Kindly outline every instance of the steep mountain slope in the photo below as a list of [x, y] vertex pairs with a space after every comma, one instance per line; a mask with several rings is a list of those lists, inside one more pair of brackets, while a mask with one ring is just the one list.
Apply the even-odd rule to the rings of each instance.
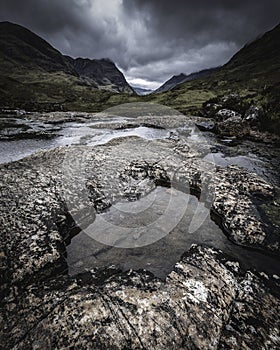
[[0, 40], [1, 50], [0, 52], [1, 64], [7, 67], [12, 67], [18, 70], [23, 68], [28, 69], [39, 69], [50, 72], [60, 71], [69, 74], [77, 75], [74, 69], [63, 55], [44, 40], [27, 29], [21, 26], [7, 22], [0, 22]]
[[187, 75], [183, 73], [179, 74], [180, 75], [175, 75], [167, 81], [154, 92], [155, 93], [160, 93], [168, 91], [172, 89], [178, 85], [188, 81], [190, 81], [204, 77], [214, 73], [218, 71], [219, 67], [216, 68], [212, 68], [203, 70]]
[[[246, 44], [242, 49], [235, 54], [232, 58], [224, 67], [229, 70], [234, 69], [238, 67], [251, 67], [253, 72], [260, 74], [263, 72], [271, 72], [275, 65], [279, 66], [280, 48], [279, 44], [280, 36], [280, 23], [275, 28], [258, 37], [258, 38], [250, 43]], [[267, 66], [270, 62], [271, 67]]]
[[248, 103], [259, 107], [262, 112], [263, 125], [267, 128], [273, 131], [280, 130], [280, 109], [279, 105], [280, 97], [280, 24], [275, 27], [252, 42], [246, 45], [233, 56], [231, 60], [216, 72], [208, 76], [183, 83], [178, 85], [170, 91], [149, 96], [149, 100], [155, 102], [167, 105], [177, 109], [185, 113], [197, 113], [204, 102], [216, 96], [234, 93], [240, 93], [244, 103]]
[[173, 88], [177, 85], [185, 81], [185, 79], [187, 76], [186, 74], [182, 73], [181, 74], [173, 76], [157, 89], [153, 92], [156, 93], [160, 93], [165, 92], [172, 89]]
[[101, 87], [109, 89], [116, 92], [120, 92], [133, 93], [132, 89], [127, 82], [124, 76], [121, 72], [110, 59], [99, 59], [101, 60], [94, 59], [80, 58], [74, 59], [70, 57], [67, 57], [68, 60], [80, 77], [84, 79], [86, 82], [95, 87]]
[[126, 81], [123, 75], [111, 61], [105, 59], [101, 60], [73, 59], [63, 55], [44, 40], [24, 27], [8, 22], [0, 22], [0, 106], [14, 107], [30, 109], [59, 109], [64, 108], [69, 109], [73, 108], [88, 109], [92, 104], [94, 109], [100, 109], [103, 101], [108, 99], [114, 93], [124, 92], [133, 94], [133, 90]]

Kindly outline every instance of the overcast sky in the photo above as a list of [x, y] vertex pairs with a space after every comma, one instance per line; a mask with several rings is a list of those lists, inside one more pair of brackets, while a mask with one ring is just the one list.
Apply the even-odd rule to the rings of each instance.
[[280, 0], [196, 0], [192, 1], [184, 0], [0, 0], [0, 20], [8, 20], [25, 26], [44, 38], [63, 53], [75, 57], [102, 58], [111, 58], [123, 72], [130, 83], [141, 87], [156, 88], [173, 75], [181, 73], [188, 73], [223, 64], [239, 49], [247, 42], [278, 24], [280, 20]]

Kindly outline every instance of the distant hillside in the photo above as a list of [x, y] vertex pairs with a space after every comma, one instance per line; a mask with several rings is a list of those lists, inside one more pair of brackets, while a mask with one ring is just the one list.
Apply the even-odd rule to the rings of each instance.
[[68, 60], [78, 74], [80, 78], [82, 78], [90, 85], [97, 88], [106, 88], [109, 90], [117, 92], [133, 93], [133, 89], [129, 85], [126, 80], [124, 76], [110, 59], [99, 59], [101, 60], [94, 59], [80, 58], [74, 59], [67, 56]]
[[280, 23], [275, 28], [260, 36], [252, 42], [246, 45], [232, 57], [230, 61], [212, 74], [201, 78], [185, 82], [178, 85], [171, 90], [158, 94], [154, 94], [148, 97], [150, 101], [170, 106], [186, 114], [198, 112], [204, 102], [216, 96], [234, 93], [239, 93], [246, 102], [260, 107], [263, 113], [263, 123], [266, 128], [273, 131], [280, 130], [280, 109], [279, 105], [280, 97]]
[[217, 67], [218, 68], [213, 68], [202, 70], [198, 72], [192, 73], [188, 75], [182, 73], [178, 75], [175, 75], [167, 81], [161, 86], [156, 90], [155, 89], [154, 93], [160, 93], [168, 91], [172, 89], [178, 85], [183, 83], [189, 81], [201, 78], [217, 72], [219, 68]]
[[97, 108], [114, 93], [125, 92], [131, 94], [135, 93], [113, 62], [107, 59], [96, 60], [82, 59], [73, 59], [63, 55], [44, 40], [29, 30], [19, 25], [7, 22], [0, 22], [0, 106], [17, 107], [29, 109], [89, 108], [90, 104]]
[[182, 73], [181, 74], [173, 76], [157, 89], [153, 92], [156, 93], [160, 93], [165, 92], [172, 89], [173, 88], [177, 85], [183, 82], [187, 76], [186, 74]]

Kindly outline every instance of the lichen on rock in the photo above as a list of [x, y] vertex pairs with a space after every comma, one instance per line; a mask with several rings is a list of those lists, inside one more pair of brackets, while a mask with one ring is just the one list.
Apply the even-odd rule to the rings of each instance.
[[0, 258], [2, 275], [1, 346], [5, 349], [61, 349], [65, 348], [116, 349], [181, 349], [185, 348], [204, 349], [277, 348], [279, 342], [279, 305], [279, 297], [274, 293], [278, 286], [278, 278], [268, 279], [254, 272], [243, 271], [238, 263], [214, 248], [194, 245], [176, 264], [165, 280], [156, 278], [148, 271], [122, 271], [112, 268], [99, 269], [73, 277], [68, 276], [65, 255], [66, 244], [75, 234], [95, 220], [96, 215], [120, 200], [133, 201], [145, 196], [158, 186], [173, 187], [187, 193], [194, 193], [212, 212], [218, 219], [225, 232], [235, 243], [272, 252], [279, 252], [279, 239], [271, 230], [270, 223], [264, 220], [258, 206], [274, 199], [274, 188], [260, 177], [236, 166], [222, 168], [207, 164], [198, 157], [199, 152], [174, 134], [170, 139], [149, 141], [136, 137], [121, 138], [96, 147], [63, 147], [38, 153], [22, 160], [0, 166], [1, 216], [2, 237]]

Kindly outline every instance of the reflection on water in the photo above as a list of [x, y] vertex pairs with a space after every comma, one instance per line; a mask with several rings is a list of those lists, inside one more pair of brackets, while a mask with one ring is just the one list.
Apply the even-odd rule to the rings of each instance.
[[225, 156], [222, 152], [216, 152], [218, 153], [210, 154], [207, 155], [202, 159], [212, 162], [217, 165], [224, 167], [230, 165], [238, 165], [243, 167], [249, 170], [250, 171], [262, 176], [265, 175], [265, 168], [264, 170], [265, 162], [258, 158], [253, 154], [245, 155], [241, 155], [229, 157]]
[[[239, 260], [245, 268], [252, 268], [269, 273], [279, 273], [279, 261], [260, 252], [249, 250], [231, 243], [215, 223], [211, 220], [209, 210], [193, 196], [174, 189], [169, 189], [162, 187], [158, 187], [145, 197], [133, 203], [129, 202], [118, 203], [103, 214], [97, 214], [95, 222], [90, 227], [73, 238], [67, 249], [67, 260], [69, 267], [69, 273], [73, 275], [97, 267], [115, 265], [125, 270], [132, 269], [147, 269], [159, 277], [164, 278], [172, 269], [183, 253], [189, 249], [192, 244], [204, 244], [221, 249], [225, 253]], [[194, 222], [199, 224], [194, 231], [192, 226]], [[196, 210], [199, 204], [202, 211]]]
[[[139, 127], [120, 130], [114, 130], [106, 129], [106, 122], [104, 122], [104, 129], [94, 129], [94, 122], [88, 123], [65, 123], [64, 127], [59, 132], [54, 133], [54, 138], [48, 139], [22, 139], [10, 141], [0, 141], [0, 163], [5, 163], [21, 159], [36, 152], [61, 146], [80, 145], [87, 145], [92, 146], [104, 144], [115, 138], [121, 137], [136, 136], [142, 137], [150, 140], [155, 139], [167, 138], [169, 135], [169, 131], [164, 129], [151, 128], [147, 127]], [[109, 119], [108, 123], [112, 122], [112, 119]], [[117, 122], [121, 118], [116, 118]]]

